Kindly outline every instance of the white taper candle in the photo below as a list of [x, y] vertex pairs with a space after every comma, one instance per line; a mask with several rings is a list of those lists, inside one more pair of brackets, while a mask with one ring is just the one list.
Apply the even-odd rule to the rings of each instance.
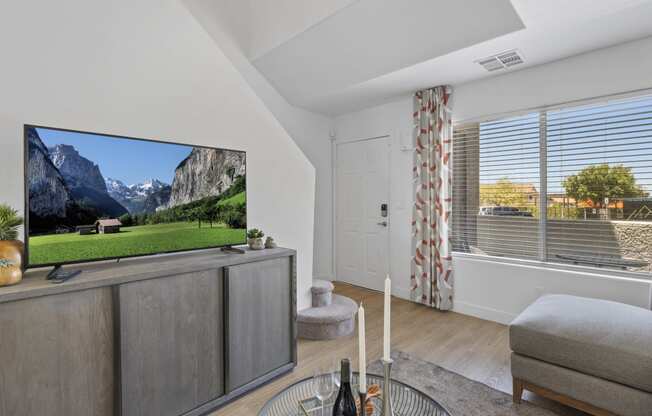
[[391, 349], [390, 345], [391, 331], [390, 327], [391, 325], [391, 281], [388, 273], [385, 281], [384, 304], [384, 353], [383, 358], [386, 362], [390, 360], [390, 353]]
[[361, 303], [358, 312], [358, 321], [359, 355], [359, 389], [362, 393], [367, 391], [366, 374], [366, 348], [365, 325], [365, 311]]

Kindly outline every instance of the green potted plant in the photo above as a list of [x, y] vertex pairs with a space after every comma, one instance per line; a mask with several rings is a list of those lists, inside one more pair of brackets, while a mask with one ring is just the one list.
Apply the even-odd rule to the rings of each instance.
[[[7, 279], [0, 278], [0, 286], [16, 283], [22, 279], [23, 254], [24, 246], [22, 242], [18, 239], [18, 230], [23, 223], [23, 219], [16, 210], [5, 204], [0, 204], [0, 257], [3, 261], [0, 272], [3, 277], [7, 274], [12, 274], [11, 283], [2, 283]], [[21, 273], [16, 282], [16, 270]]]
[[265, 235], [262, 230], [256, 229], [250, 229], [247, 233], [249, 247], [253, 250], [260, 250], [264, 248], [264, 244], [262, 239]]

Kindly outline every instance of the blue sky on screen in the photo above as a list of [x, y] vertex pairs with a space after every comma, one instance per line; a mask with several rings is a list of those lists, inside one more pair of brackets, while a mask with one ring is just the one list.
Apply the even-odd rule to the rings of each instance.
[[[592, 106], [572, 107], [547, 113], [548, 193], [563, 193], [562, 181], [565, 177], [575, 174], [586, 167], [597, 164], [622, 165], [630, 168], [640, 186], [652, 193], [652, 96], [637, 99]], [[523, 116], [480, 124], [480, 183], [493, 183], [503, 177], [516, 182], [534, 184], [539, 190], [539, 113], [533, 113]]]
[[43, 128], [37, 128], [40, 137], [47, 147], [52, 147], [58, 144], [65, 144], [72, 145], [82, 156], [98, 165], [103, 176], [121, 180], [127, 185], [143, 182], [148, 179], [158, 179], [166, 183], [171, 184], [176, 166], [192, 151], [192, 146], [119, 138], [87, 133], [70, 132]]

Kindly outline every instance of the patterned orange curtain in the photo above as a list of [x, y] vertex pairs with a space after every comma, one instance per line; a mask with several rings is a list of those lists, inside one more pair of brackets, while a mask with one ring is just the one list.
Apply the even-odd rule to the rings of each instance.
[[413, 237], [412, 242], [413, 256], [411, 268], [411, 295], [413, 300], [441, 310], [452, 310], [453, 294], [453, 279], [451, 249], [449, 235], [449, 227], [452, 199], [451, 195], [452, 171], [451, 162], [452, 140], [452, 130], [451, 113], [448, 105], [451, 94], [451, 87], [441, 86], [415, 93], [414, 98], [414, 143], [415, 149], [413, 170], [414, 178], [414, 203], [412, 221]]

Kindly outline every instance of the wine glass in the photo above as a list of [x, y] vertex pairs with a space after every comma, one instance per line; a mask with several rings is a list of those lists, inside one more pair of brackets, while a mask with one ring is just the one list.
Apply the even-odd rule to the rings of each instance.
[[340, 361], [339, 359], [333, 358], [332, 362], [330, 364], [329, 372], [332, 372], [335, 380], [336, 390], [339, 390], [341, 383], [341, 375], [339, 370], [340, 366]]
[[334, 393], [336, 384], [335, 376], [332, 370], [325, 372], [319, 370], [314, 373], [313, 379], [313, 390], [317, 399], [319, 399], [321, 404], [321, 412], [322, 416], [324, 416], [324, 402]]

